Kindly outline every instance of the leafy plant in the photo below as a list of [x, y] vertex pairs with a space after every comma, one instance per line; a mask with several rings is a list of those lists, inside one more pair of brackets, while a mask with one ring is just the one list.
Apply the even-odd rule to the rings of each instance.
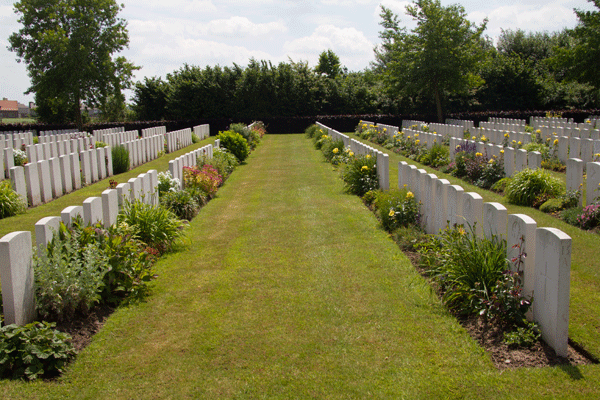
[[312, 139], [313, 138], [316, 136], [321, 136], [323, 133], [319, 126], [315, 124], [313, 124], [306, 128], [305, 133], [307, 137]]
[[23, 166], [28, 163], [27, 155], [25, 151], [20, 149], [14, 149], [13, 153], [14, 165], [15, 166]]
[[244, 162], [250, 153], [250, 149], [247, 140], [243, 136], [236, 132], [230, 131], [219, 132], [217, 137], [220, 141], [221, 146], [229, 150], [240, 162]]
[[135, 238], [140, 240], [149, 246], [163, 253], [171, 249], [175, 242], [183, 237], [183, 222], [179, 220], [173, 212], [160, 205], [156, 206], [146, 204], [139, 200], [132, 202], [126, 202], [124, 208], [118, 217], [119, 226], [123, 224], [130, 229]]
[[378, 189], [379, 185], [375, 158], [368, 155], [356, 157], [350, 160], [341, 171], [341, 175], [346, 191], [355, 195], [362, 196], [370, 190]]
[[210, 165], [204, 165], [201, 170], [196, 167], [183, 167], [184, 188], [197, 188], [203, 191], [210, 198], [215, 196], [219, 186], [221, 185], [223, 181], [217, 170]]
[[528, 348], [534, 345], [538, 341], [541, 336], [538, 326], [532, 322], [528, 322], [523, 326], [517, 327], [515, 331], [505, 332], [504, 335], [503, 342], [512, 348], [516, 348], [523, 347]]
[[560, 218], [567, 223], [574, 226], [579, 226], [579, 222], [578, 220], [579, 216], [583, 213], [583, 207], [576, 207], [574, 208], [569, 208], [564, 210], [560, 212]]
[[125, 172], [129, 170], [130, 164], [129, 152], [123, 145], [118, 145], [111, 148], [111, 152], [113, 163], [113, 170], [114, 174], [119, 174]]
[[164, 196], [166, 193], [179, 191], [180, 187], [180, 182], [178, 178], [173, 178], [170, 172], [166, 171], [167, 172], [162, 172], [158, 173], [158, 184], [157, 189], [160, 197]]
[[559, 195], [562, 189], [561, 182], [546, 171], [541, 169], [524, 169], [513, 176], [513, 177], [505, 189], [505, 196], [510, 203], [519, 205], [532, 206], [535, 200], [541, 195], [546, 195], [550, 197], [555, 197]]
[[343, 140], [340, 139], [336, 140], [330, 140], [323, 143], [321, 149], [327, 161], [331, 162], [337, 156], [344, 153], [345, 149]]
[[447, 147], [437, 143], [435, 143], [430, 149], [424, 152], [419, 161], [425, 165], [429, 165], [435, 168], [449, 164], [450, 160], [449, 155], [449, 151]]
[[600, 225], [600, 204], [590, 204], [592, 205], [585, 206], [582, 211], [577, 218], [577, 226], [587, 230], [592, 229]]
[[100, 141], [96, 141], [94, 147], [97, 148], [103, 148], [108, 146], [108, 144], [104, 142]]
[[222, 148], [214, 149], [212, 159], [202, 155], [197, 158], [197, 164], [198, 168], [202, 169], [205, 165], [209, 165], [215, 168], [219, 174], [224, 180], [228, 178], [235, 168], [239, 163], [238, 159], [230, 152], [227, 149]]
[[13, 324], [0, 327], [0, 375], [4, 378], [20, 379], [24, 377], [30, 380], [34, 380], [40, 377], [52, 377], [62, 373], [66, 365], [76, 354], [75, 350], [70, 342], [71, 336], [53, 329], [56, 324], [47, 322], [34, 322], [23, 326]]
[[27, 204], [26, 204], [24, 199], [13, 190], [11, 186], [10, 181], [2, 181], [0, 184], [0, 219], [20, 214], [25, 212], [27, 208]]
[[195, 144], [200, 142], [201, 140], [199, 136], [194, 133], [192, 133], [191, 140], [192, 138], [192, 143]]
[[178, 218], [190, 221], [199, 213], [200, 206], [189, 191], [183, 190], [184, 191], [169, 192], [160, 198], [160, 201], [163, 206], [174, 213]]
[[384, 228], [389, 232], [391, 232], [400, 227], [404, 227], [417, 224], [419, 217], [419, 208], [412, 192], [403, 189], [401, 190], [392, 190], [385, 192], [376, 192], [377, 196], [374, 202], [376, 210]]

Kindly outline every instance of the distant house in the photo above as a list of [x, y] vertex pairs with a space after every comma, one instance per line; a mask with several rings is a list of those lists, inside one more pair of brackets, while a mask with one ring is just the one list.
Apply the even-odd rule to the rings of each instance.
[[35, 105], [33, 102], [29, 102], [29, 105], [18, 103], [19, 112], [19, 118], [30, 118], [35, 117]]
[[17, 101], [9, 100], [5, 98], [2, 100], [0, 100], [0, 118], [19, 118], [19, 106]]

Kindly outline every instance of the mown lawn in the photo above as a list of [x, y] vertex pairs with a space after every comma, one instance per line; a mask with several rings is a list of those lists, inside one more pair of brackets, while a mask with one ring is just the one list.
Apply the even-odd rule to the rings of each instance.
[[[398, 188], [398, 162], [406, 161], [435, 174], [440, 178], [448, 179], [451, 183], [462, 186], [466, 191], [479, 193], [483, 198], [485, 202], [500, 202], [508, 209], [508, 214], [527, 214], [537, 222], [537, 227], [555, 227], [567, 233], [572, 239], [570, 314], [569, 337], [593, 354], [596, 358], [600, 358], [600, 256], [600, 236], [580, 229], [533, 208], [517, 206], [508, 203], [502, 196], [466, 183], [458, 178], [440, 172], [416, 162], [370, 142], [361, 139], [350, 132], [350, 136], [389, 154], [390, 158], [390, 185]], [[551, 173], [562, 181], [566, 180], [565, 174]]]
[[357, 197], [344, 194], [337, 173], [302, 135], [268, 135], [245, 165], [238, 169], [189, 226], [188, 239], [178, 251], [160, 260], [156, 267], [158, 277], [146, 302], [118, 310], [60, 380], [53, 382], [0, 382], [0, 390], [5, 398], [281, 398], [361, 398], [597, 398], [600, 393], [600, 366], [529, 369], [498, 372], [489, 358], [445, 310], [425, 282]]

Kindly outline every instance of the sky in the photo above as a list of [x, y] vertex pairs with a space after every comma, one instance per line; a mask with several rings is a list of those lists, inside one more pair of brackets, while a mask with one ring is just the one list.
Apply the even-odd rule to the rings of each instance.
[[[365, 70], [374, 59], [373, 48], [381, 42], [378, 35], [381, 29], [380, 5], [388, 7], [398, 15], [402, 24], [410, 30], [416, 25], [404, 10], [410, 1], [387, 0], [120, 0], [124, 7], [118, 16], [127, 21], [130, 41], [129, 48], [120, 53], [140, 68], [133, 81], [141, 81], [146, 77], [163, 77], [181, 68], [185, 63], [201, 67], [218, 65], [222, 66], [247, 65], [249, 59], [268, 60], [275, 64], [291, 60], [308, 62], [311, 67], [315, 66], [322, 51], [331, 49], [339, 56], [341, 63], [351, 71]], [[459, 4], [463, 6], [469, 20], [479, 25], [487, 17], [488, 22], [485, 34], [494, 39], [500, 35], [502, 29], [541, 32], [555, 32], [574, 27], [578, 20], [572, 9], [598, 10], [586, 0], [522, 0], [518, 1], [480, 0], [441, 0], [442, 5]], [[17, 62], [16, 54], [7, 49], [9, 36], [21, 28], [11, 0], [0, 0], [0, 97], [26, 104], [34, 99], [33, 94], [25, 95], [30, 83], [25, 65]]]

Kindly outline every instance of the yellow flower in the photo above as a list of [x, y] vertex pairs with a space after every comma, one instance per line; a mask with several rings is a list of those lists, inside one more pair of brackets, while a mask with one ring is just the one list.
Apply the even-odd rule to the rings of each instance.
[[457, 150], [461, 148], [460, 144], [459, 146], [458, 144], [455, 149], [457, 149]]
[[335, 154], [337, 154], [339, 152], [338, 148], [335, 148], [331, 151]]
[[600, 153], [596, 153], [595, 155], [594, 153], [594, 157], [600, 157]]
[[386, 132], [387, 130], [387, 128], [383, 128], [383, 132]]
[[354, 156], [354, 153], [350, 151], [348, 155], [351, 157]]
[[322, 138], [326, 138], [328, 136], [326, 135], [322, 135]]
[[541, 130], [539, 129], [537, 129], [536, 132], [537, 134], [541, 134]]
[[559, 141], [558, 139], [555, 139], [553, 143], [555, 146], [558, 145]]
[[407, 136], [407, 139], [411, 139], [411, 136]]
[[414, 194], [410, 191], [408, 193], [407, 191], [406, 198], [409, 199], [414, 198]]
[[[407, 184], [404, 184], [403, 187], [406, 188], [407, 186]], [[600, 185], [600, 184], [599, 183], [599, 185]]]
[[415, 136], [415, 138], [419, 137], [419, 134], [417, 133], [413, 136]]
[[460, 235], [465, 235], [466, 233], [466, 232], [463, 227], [459, 227], [457, 230]]
[[494, 159], [490, 159], [488, 162], [488, 164], [492, 164], [496, 161]]
[[478, 152], [474, 155], [477, 157], [481, 157], [482, 155], [482, 153]]
[[585, 121], [586, 123], [590, 124], [591, 123], [591, 119], [590, 121], [589, 119]]
[[416, 140], [415, 144], [416, 142], [417, 146], [420, 142], [420, 140]]
[[433, 134], [437, 134], [436, 130], [435, 132], [434, 130]]
[[369, 155], [368, 153], [365, 157], [367, 158], [365, 159], [370, 159], [371, 157], [370, 153]]
[[487, 139], [485, 135], [481, 136], [481, 141], [486, 141]]
[[402, 137], [404, 134], [404, 133], [405, 132], [401, 131], [399, 132]]
[[476, 137], [474, 136], [472, 136], [472, 140], [476, 140]]
[[520, 141], [519, 140], [517, 144], [520, 145], [523, 143]]
[[362, 166], [361, 171], [369, 171], [369, 167], [367, 166]]
[[390, 209], [389, 216], [389, 217], [393, 217], [395, 214], [395, 213], [394, 209]]
[[549, 142], [551, 140], [548, 136], [548, 138], [546, 138], [546, 141]]
[[500, 150], [500, 154], [504, 154], [504, 150]]
[[516, 140], [512, 140], [512, 143], [515, 144], [516, 142]]
[[504, 136], [504, 137], [509, 138], [510, 134], [509, 136], [509, 133], [505, 133]]

